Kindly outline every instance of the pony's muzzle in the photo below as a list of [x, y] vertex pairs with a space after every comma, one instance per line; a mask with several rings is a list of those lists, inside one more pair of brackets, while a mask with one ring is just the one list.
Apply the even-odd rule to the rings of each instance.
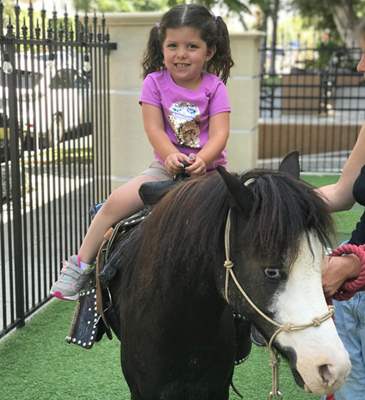
[[304, 388], [307, 392], [311, 392], [315, 394], [325, 394], [332, 393], [340, 388], [344, 383], [351, 369], [351, 364], [346, 352], [340, 352], [334, 355], [333, 359], [329, 359], [325, 363], [323, 358], [319, 356], [315, 363], [314, 370], [317, 370], [317, 374], [309, 376], [298, 367], [298, 371], [301, 375], [305, 383]]
[[322, 380], [323, 387], [328, 387], [332, 391], [336, 390], [343, 385], [351, 369], [351, 365], [349, 361], [345, 363], [341, 370], [340, 366], [335, 367], [334, 365], [330, 364], [323, 364], [318, 367], [319, 375]]

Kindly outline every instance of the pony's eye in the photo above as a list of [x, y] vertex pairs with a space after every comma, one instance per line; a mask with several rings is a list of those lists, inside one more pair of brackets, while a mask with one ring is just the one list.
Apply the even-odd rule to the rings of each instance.
[[265, 268], [264, 270], [265, 276], [269, 279], [274, 280], [278, 280], [282, 278], [282, 274], [280, 269], [278, 268]]

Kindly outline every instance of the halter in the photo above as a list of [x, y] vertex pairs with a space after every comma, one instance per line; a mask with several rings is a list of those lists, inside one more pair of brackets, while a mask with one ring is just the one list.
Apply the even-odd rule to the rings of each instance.
[[224, 266], [226, 270], [225, 281], [225, 299], [229, 304], [229, 278], [231, 277], [237, 288], [252, 308], [263, 318], [277, 328], [269, 340], [268, 347], [270, 354], [272, 373], [272, 389], [267, 399], [281, 398], [282, 394], [279, 390], [279, 356], [277, 352], [273, 347], [274, 339], [282, 332], [293, 332], [303, 330], [310, 327], [318, 327], [324, 322], [332, 317], [334, 313], [334, 306], [329, 306], [328, 312], [319, 317], [315, 317], [310, 323], [297, 325], [289, 323], [281, 324], [272, 319], [255, 305], [255, 304], [247, 294], [240, 284], [233, 270], [234, 265], [230, 258], [230, 240], [231, 218], [231, 209], [229, 209], [225, 229], [225, 235], [224, 239], [225, 245], [225, 259]]

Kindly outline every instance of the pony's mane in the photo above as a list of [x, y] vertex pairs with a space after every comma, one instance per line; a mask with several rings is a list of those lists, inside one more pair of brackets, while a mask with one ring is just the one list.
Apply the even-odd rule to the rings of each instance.
[[[180, 184], [163, 198], [154, 208], [151, 214], [146, 220], [134, 244], [133, 257], [138, 265], [143, 265], [142, 285], [152, 290], [156, 281], [160, 290], [173, 279], [186, 280], [186, 286], [193, 286], [203, 277], [207, 280], [206, 270], [218, 262], [222, 263], [224, 255], [224, 229], [228, 211], [232, 204], [227, 187], [218, 173], [212, 172], [203, 177], [189, 180]], [[328, 233], [332, 231], [331, 219], [324, 203], [310, 186], [281, 173], [265, 170], [252, 170], [238, 177], [243, 183], [252, 177], [255, 181], [248, 186], [253, 193], [255, 199], [250, 218], [242, 223], [242, 233], [239, 240], [243, 240], [244, 248], [251, 253], [272, 260], [281, 260], [283, 256], [293, 256], [298, 252], [299, 240], [305, 233], [314, 232], [325, 246], [329, 241]], [[126, 247], [122, 245], [124, 254]], [[236, 216], [241, 214], [234, 212]]]
[[[151, 280], [158, 279], [163, 286], [163, 281], [168, 282], [170, 274], [175, 275], [176, 279], [182, 280], [185, 275], [189, 275], [188, 269], [195, 268], [191, 282], [186, 282], [187, 286], [193, 286], [195, 280], [200, 280], [200, 276], [204, 274], [207, 264], [211, 264], [217, 252], [217, 242], [223, 249], [223, 241], [219, 239], [223, 234], [225, 220], [229, 207], [229, 201], [224, 183], [217, 173], [210, 173], [203, 177], [189, 180], [180, 184], [163, 198], [154, 208], [151, 214], [145, 222], [144, 231], [142, 242], [143, 254], [140, 254], [140, 262], [148, 263], [151, 269], [149, 276]], [[200, 267], [196, 268], [197, 263]]]
[[277, 171], [254, 169], [242, 175], [239, 180], [243, 183], [253, 178], [252, 182], [249, 186], [253, 193], [256, 200], [246, 225], [246, 238], [251, 244], [250, 250], [265, 260], [279, 261], [288, 256], [289, 260], [296, 257], [299, 247], [299, 243], [304, 234], [314, 233], [324, 247], [328, 247], [330, 243], [330, 238], [333, 234], [333, 224], [326, 205], [311, 185], [295, 179], [288, 175]]

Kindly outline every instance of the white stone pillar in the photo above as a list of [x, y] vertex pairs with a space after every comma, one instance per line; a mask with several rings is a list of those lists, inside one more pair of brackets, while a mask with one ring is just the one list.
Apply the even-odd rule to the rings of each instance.
[[232, 55], [235, 64], [231, 71], [231, 75], [227, 83], [232, 108], [230, 137], [227, 150], [230, 171], [240, 172], [256, 166], [258, 153], [258, 129], [260, 89], [259, 84], [260, 77], [259, 73], [260, 63], [259, 45], [263, 34], [260, 32], [246, 32], [244, 33], [234, 33], [230, 35]]
[[111, 120], [111, 161], [112, 189], [146, 169], [153, 158], [152, 149], [144, 132], [141, 110], [138, 101], [143, 80], [141, 63], [144, 51], [146, 47], [150, 29], [161, 17], [162, 13], [158, 12], [142, 13], [113, 13], [105, 15], [106, 21], [110, 34], [111, 42], [117, 42], [117, 50], [111, 52], [110, 61]]

